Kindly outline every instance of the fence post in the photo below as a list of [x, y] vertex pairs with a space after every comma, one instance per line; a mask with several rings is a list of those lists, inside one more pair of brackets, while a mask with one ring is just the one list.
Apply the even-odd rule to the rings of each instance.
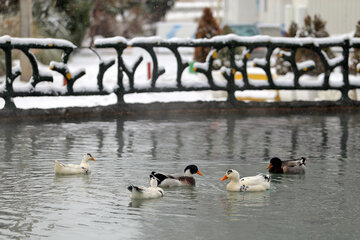
[[13, 93], [13, 89], [12, 82], [13, 84], [12, 66], [11, 47], [11, 43], [8, 43], [6, 48], [3, 49], [5, 53], [5, 66], [6, 70], [5, 96], [4, 98], [5, 102], [4, 109], [15, 109], [16, 107], [13, 101], [13, 97], [12, 99]]
[[230, 77], [228, 83], [228, 88], [227, 93], [228, 91], [228, 96], [227, 101], [233, 104], [236, 102], [235, 91], [235, 76], [236, 72], [235, 55], [235, 48], [233, 44], [230, 47], [229, 45], [230, 57], [230, 62], [231, 70]]
[[118, 73], [117, 80], [118, 88], [116, 89], [117, 101], [118, 104], [123, 104], [124, 102], [124, 92], [125, 90], [123, 84], [123, 77], [124, 79], [123, 70], [121, 64], [122, 60], [121, 55], [123, 51], [123, 48], [118, 48], [118, 47], [116, 48], [117, 54], [117, 67]]
[[349, 84], [349, 55], [350, 41], [349, 39], [345, 39], [344, 41], [343, 50], [343, 58], [344, 58], [342, 66], [342, 70], [344, 86], [341, 89], [341, 93], [342, 95], [340, 101], [347, 103], [352, 102], [353, 101], [349, 98], [348, 93], [350, 89]]

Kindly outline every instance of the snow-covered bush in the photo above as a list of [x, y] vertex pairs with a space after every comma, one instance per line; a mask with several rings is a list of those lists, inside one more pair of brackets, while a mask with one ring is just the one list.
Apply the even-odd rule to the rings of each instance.
[[[224, 47], [219, 51], [216, 57], [216, 61], [214, 61], [214, 65], [213, 68], [215, 69], [219, 69], [223, 66], [230, 68], [230, 51], [228, 47]], [[227, 25], [225, 25], [222, 30], [221, 35], [225, 35], [234, 33], [231, 28]], [[240, 58], [241, 55], [243, 51], [243, 47], [236, 47], [235, 50], [235, 58]]]
[[[355, 48], [351, 58], [350, 61], [350, 63], [349, 72], [353, 74], [357, 74], [358, 70], [358, 67], [360, 63], [360, 50], [359, 48]], [[358, 21], [354, 35], [354, 37], [359, 38], [360, 38], [360, 21]]]
[[[293, 22], [290, 26], [288, 30], [285, 34], [286, 37], [303, 38], [309, 37], [316, 38], [322, 38], [329, 37], [329, 33], [325, 30], [326, 22], [322, 20], [320, 16], [315, 15], [313, 19], [308, 15], [304, 20], [304, 26], [300, 29], [297, 24]], [[308, 48], [299, 48], [296, 52], [295, 58], [296, 62], [304, 62], [312, 59], [315, 63], [315, 68], [306, 74], [313, 75], [318, 75], [324, 72], [324, 66], [320, 58], [319, 54], [312, 50]], [[277, 74], [283, 75], [292, 70], [289, 63], [280, 58], [277, 61]], [[334, 53], [328, 48], [322, 49], [330, 59], [335, 57]], [[282, 51], [287, 51], [287, 49], [282, 49]]]

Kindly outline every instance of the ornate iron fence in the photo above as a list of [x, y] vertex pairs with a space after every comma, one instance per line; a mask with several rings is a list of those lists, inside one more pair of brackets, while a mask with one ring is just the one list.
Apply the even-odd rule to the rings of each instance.
[[[123, 103], [125, 94], [134, 93], [155, 92], [191, 91], [214, 90], [222, 90], [228, 92], [228, 102], [237, 103], [235, 91], [252, 90], [322, 90], [336, 89], [342, 93], [341, 101], [345, 103], [352, 101], [348, 95], [349, 90], [360, 88], [360, 81], [349, 81], [349, 53], [352, 48], [360, 48], [360, 40], [355, 38], [324, 38], [320, 39], [306, 38], [274, 38], [266, 36], [242, 37], [230, 34], [225, 36], [219, 36], [208, 39], [176, 39], [164, 40], [157, 37], [146, 37], [129, 40], [121, 37], [108, 38], [95, 41], [96, 48], [112, 48], [116, 50], [117, 56], [117, 87], [112, 90], [117, 96], [119, 103]], [[108, 61], [100, 61], [97, 79], [97, 90], [91, 91], [74, 91], [73, 83], [86, 73], [83, 69], [74, 73], [69, 70], [67, 64], [70, 54], [77, 48], [72, 43], [65, 40], [53, 39], [25, 39], [2, 36], [0, 40], [0, 48], [5, 52], [6, 68], [6, 82], [0, 92], [0, 97], [5, 98], [5, 108], [15, 108], [12, 99], [19, 96], [71, 96], [106, 95], [112, 93], [104, 90], [103, 77], [106, 71], [115, 63], [115, 59]], [[51, 88], [46, 91], [41, 91], [34, 89], [37, 84], [45, 81], [49, 82], [53, 81], [52, 75], [39, 71], [37, 60], [29, 49], [58, 49], [63, 51], [62, 62], [51, 62], [49, 68], [63, 75], [67, 82], [66, 90], [60, 90], [56, 88]], [[208, 47], [212, 49], [204, 63], [194, 63], [194, 71], [204, 74], [207, 80], [207, 84], [197, 85], [183, 84], [182, 76], [185, 70], [191, 64], [182, 58], [180, 48], [194, 48], [197, 47]], [[124, 50], [130, 47], [144, 49], [150, 56], [153, 62], [150, 87], [135, 87], [135, 74], [144, 58], [140, 55], [133, 63], [128, 63], [124, 58]], [[32, 66], [33, 74], [30, 88], [25, 91], [14, 91], [13, 86], [14, 81], [22, 72], [18, 69], [12, 67], [11, 51], [15, 49], [22, 51], [28, 58]], [[175, 56], [177, 69], [176, 82], [173, 86], [157, 86], [158, 78], [165, 73], [165, 69], [158, 64], [158, 57], [155, 48], [166, 48]], [[324, 68], [324, 73], [322, 81], [314, 84], [302, 83], [300, 77], [312, 70], [316, 65], [315, 61], [296, 62], [295, 54], [300, 49], [310, 49], [318, 55]], [[271, 70], [271, 56], [278, 51], [283, 60], [289, 63], [293, 72], [293, 79], [285, 83], [274, 79]], [[248, 66], [249, 58], [255, 49], [261, 47], [267, 50], [264, 58], [252, 60], [253, 64], [262, 69], [266, 75], [267, 81], [255, 85], [248, 76]], [[214, 65], [218, 51], [228, 47], [230, 66], [221, 68], [221, 72], [227, 84], [218, 84], [213, 77]], [[330, 81], [330, 76], [336, 67], [341, 67], [342, 79], [335, 83]], [[335, 47], [341, 49], [339, 56], [331, 59], [326, 54], [325, 49]], [[235, 50], [238, 46], [245, 49], [240, 58], [235, 57]], [[236, 73], [241, 73], [243, 79], [234, 81]], [[125, 74], [128, 78], [125, 85]]]

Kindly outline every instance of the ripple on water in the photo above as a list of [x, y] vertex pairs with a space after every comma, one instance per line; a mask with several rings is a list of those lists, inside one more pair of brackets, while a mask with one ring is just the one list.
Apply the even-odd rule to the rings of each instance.
[[[239, 236], [252, 239], [281, 238], [291, 232], [294, 239], [356, 238], [360, 233], [353, 220], [359, 216], [360, 208], [358, 197], [360, 191], [354, 181], [358, 176], [360, 165], [356, 143], [360, 133], [357, 119], [350, 117], [351, 124], [343, 125], [347, 120], [337, 116], [318, 116], [314, 119], [309, 116], [263, 117], [230, 116], [211, 119], [166, 120], [110, 121], [44, 124], [0, 125], [0, 150], [3, 154], [0, 164], [0, 238], [11, 239], [33, 238], [72, 239], [75, 233], [79, 239], [98, 239], [100, 234], [103, 239], [188, 239], [192, 238], [207, 239], [232, 239]], [[271, 156], [297, 157], [308, 155], [307, 171], [305, 175], [272, 175], [271, 190], [260, 193], [227, 193], [225, 182], [219, 182], [227, 169], [237, 169], [243, 177], [266, 172], [267, 163]], [[204, 176], [196, 176], [197, 187], [166, 189], [164, 198], [145, 201], [132, 201], [126, 188], [130, 184], [149, 186], [149, 173], [153, 170], [180, 174], [189, 163], [196, 163]], [[54, 159], [70, 163], [79, 163], [85, 152], [91, 152], [98, 161], [91, 163], [93, 174], [82, 176], [53, 176]], [[201, 233], [198, 237], [193, 233]]]

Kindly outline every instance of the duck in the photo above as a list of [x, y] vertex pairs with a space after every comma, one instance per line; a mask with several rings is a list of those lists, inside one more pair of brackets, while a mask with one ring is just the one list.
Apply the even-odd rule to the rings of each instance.
[[84, 155], [80, 164], [65, 164], [55, 160], [55, 165], [54, 170], [55, 174], [69, 175], [76, 174], [89, 174], [91, 171], [89, 161], [96, 161], [93, 156], [89, 153], [88, 153]]
[[232, 192], [243, 192], [247, 191], [251, 192], [264, 191], [269, 189], [270, 188], [270, 184], [271, 178], [269, 175], [261, 174], [255, 175], [257, 176], [252, 176], [241, 178], [239, 172], [233, 169], [229, 169], [225, 174], [221, 180], [222, 181], [228, 179], [231, 181], [226, 185], [226, 190]]
[[166, 174], [160, 173], [153, 171], [151, 174], [155, 176], [159, 181], [159, 186], [162, 187], [169, 187], [188, 186], [194, 186], [197, 184], [193, 175], [196, 174], [203, 176], [203, 174], [201, 173], [196, 165], [192, 164], [185, 167], [184, 172], [184, 174]]
[[131, 193], [130, 198], [133, 199], [150, 199], [159, 198], [164, 196], [164, 191], [162, 188], [158, 187], [159, 180], [153, 175], [151, 173], [150, 178], [150, 187], [138, 186], [131, 185], [127, 188]]
[[275, 173], [294, 174], [301, 174], [305, 173], [306, 166], [306, 158], [302, 157], [298, 159], [283, 161], [279, 158], [275, 157], [271, 159], [269, 164], [267, 168], [270, 173]]

